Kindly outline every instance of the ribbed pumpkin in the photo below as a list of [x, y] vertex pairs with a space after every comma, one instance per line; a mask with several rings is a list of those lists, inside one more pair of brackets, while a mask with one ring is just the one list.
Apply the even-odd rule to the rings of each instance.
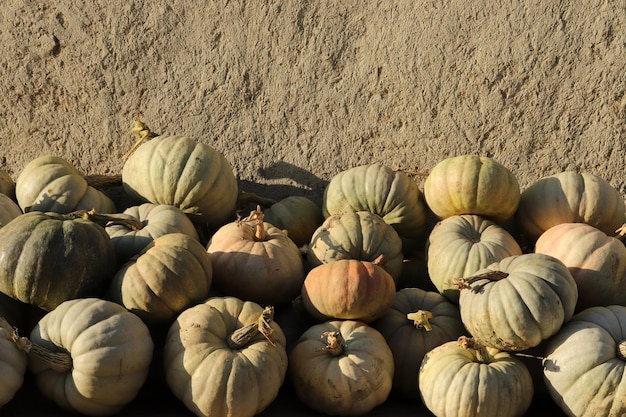
[[[35, 376], [37, 385], [46, 398], [53, 400], [61, 408], [92, 416], [103, 416], [116, 414], [135, 398], [147, 378], [154, 349], [154, 345], [147, 326], [135, 315], [116, 303], [96, 298], [84, 298], [66, 301], [44, 316], [30, 333], [30, 342], [24, 345], [29, 351], [29, 369]], [[40, 347], [45, 349], [45, 355], [41, 355]]]
[[17, 178], [15, 192], [17, 203], [24, 212], [35, 211], [66, 213], [81, 210], [94, 210], [100, 213], [116, 213], [115, 203], [104, 193], [89, 185], [84, 175], [80, 172], [70, 163], [62, 158], [51, 155], [45, 155], [30, 161], [23, 169]]
[[626, 306], [626, 246], [619, 240], [586, 223], [561, 223], [550, 228], [541, 234], [535, 245], [535, 252], [553, 256], [560, 260], [568, 267], [578, 287], [579, 295], [576, 310], [579, 311], [592, 306], [617, 304]]
[[325, 219], [321, 226], [315, 230], [311, 238], [306, 255], [308, 264], [311, 269], [321, 264], [341, 259], [353, 259], [372, 262], [382, 256], [380, 264], [396, 281], [402, 273], [403, 265], [402, 241], [393, 227], [388, 224], [378, 215], [368, 211], [358, 211], [332, 215]]
[[33, 211], [19, 216], [0, 229], [0, 291], [25, 303], [34, 305], [49, 311], [68, 299], [102, 295], [116, 271], [115, 251], [112, 242], [102, 226], [89, 220], [51, 212], [46, 213]]
[[164, 348], [164, 362], [167, 384], [178, 399], [197, 416], [216, 417], [251, 417], [263, 411], [277, 396], [287, 371], [287, 355], [285, 349], [285, 337], [280, 327], [272, 319], [272, 308], [264, 308], [253, 302], [241, 300], [235, 297], [213, 297], [181, 313], [169, 329]]
[[15, 184], [12, 178], [9, 173], [3, 170], [0, 170], [0, 193], [6, 195], [12, 199], [15, 198]]
[[484, 346], [470, 338], [462, 337], [457, 341], [447, 342], [429, 351], [424, 357], [419, 373], [419, 388], [424, 405], [437, 417], [519, 417], [525, 414], [532, 402], [534, 390], [532, 378], [526, 366], [517, 358], [507, 352]]
[[474, 276], [459, 280], [460, 292], [459, 304], [462, 321], [469, 332], [479, 343], [501, 350], [516, 351], [526, 350], [536, 346], [556, 333], [574, 314], [578, 293], [576, 283], [568, 269], [562, 262], [552, 256], [535, 253], [529, 253], [516, 256], [511, 256], [504, 259], [476, 272]]
[[21, 208], [9, 197], [5, 194], [0, 193], [0, 228], [8, 223], [15, 218], [22, 214]]
[[301, 291], [303, 307], [314, 318], [321, 321], [331, 319], [347, 319], [358, 320], [369, 323], [381, 317], [393, 303], [396, 289], [393, 277], [381, 267], [372, 262], [352, 259], [342, 259], [317, 266], [309, 271], [304, 281]]
[[453, 215], [437, 223], [431, 231], [426, 244], [426, 250], [427, 264], [429, 276], [438, 291], [454, 302], [458, 304], [459, 291], [453, 283], [454, 279], [466, 277], [485, 267], [506, 257], [522, 254], [522, 249], [510, 233], [498, 224], [479, 215]]
[[560, 173], [544, 177], [533, 183], [522, 192], [518, 211], [515, 216], [518, 229], [525, 238], [533, 243], [545, 231], [551, 227], [563, 223], [584, 223], [589, 224], [601, 230], [608, 235], [613, 235], [618, 228], [625, 222], [625, 205], [621, 194], [607, 180], [587, 172], [565, 171]]
[[322, 210], [325, 218], [335, 214], [339, 214], [350, 211], [369, 211], [378, 215], [394, 228], [403, 241], [403, 250], [406, 254], [420, 244], [426, 229], [427, 209], [423, 196], [416, 182], [403, 172], [394, 170], [382, 164], [368, 164], [344, 170], [337, 174], [331, 179], [324, 192]]
[[299, 294], [306, 273], [301, 252], [294, 242], [283, 231], [264, 221], [263, 213], [259, 206], [248, 217], [225, 225], [214, 233], [207, 245], [207, 251], [210, 255], [213, 268], [213, 284], [216, 290], [225, 295], [229, 295], [264, 305], [282, 305], [288, 303]]
[[212, 267], [210, 258], [202, 244], [196, 239], [182, 233], [169, 233], [156, 238], [137, 255], [127, 262], [117, 271], [104, 297], [122, 305], [139, 316], [147, 323], [169, 323], [185, 309], [202, 301], [208, 297], [212, 281]]
[[265, 221], [280, 229], [286, 230], [288, 235], [298, 247], [302, 247], [310, 242], [312, 234], [323, 223], [324, 219], [321, 208], [317, 204], [307, 197], [294, 195], [285, 197], [264, 210]]
[[170, 233], [183, 233], [199, 241], [198, 233], [193, 223], [186, 214], [176, 207], [171, 205], [145, 203], [140, 205], [128, 207], [123, 213], [137, 219], [141, 224], [141, 229], [134, 229], [122, 224], [109, 224], [105, 227], [106, 233], [110, 236], [115, 248], [118, 264], [122, 264], [139, 253], [151, 242], [158, 237]]
[[426, 353], [432, 349], [448, 341], [456, 340], [466, 333], [460, 314], [458, 306], [437, 292], [423, 290], [419, 288], [404, 288], [396, 292], [393, 304], [382, 317], [371, 324], [376, 329], [384, 336], [393, 354], [395, 367], [392, 390], [404, 397], [410, 399], [420, 399], [417, 383], [418, 375], [422, 360]]
[[[148, 139], [135, 149], [124, 163], [122, 174], [123, 189], [137, 201], [159, 204], [173, 205], [185, 212], [199, 216], [199, 220], [213, 228], [219, 227], [235, 215], [237, 201], [239, 190], [232, 166], [222, 154], [209, 145], [185, 136], [167, 135], [151, 137], [151, 132], [144, 133]], [[137, 130], [148, 129], [140, 121]]]
[[386, 400], [391, 392], [394, 369], [393, 355], [383, 336], [375, 329], [362, 322], [353, 320], [333, 320], [314, 325], [304, 332], [289, 355], [289, 375], [296, 394], [300, 401], [312, 409], [327, 415], [344, 416], [353, 415], [365, 415]]
[[435, 165], [428, 175], [424, 183], [424, 195], [426, 202], [432, 211], [441, 219], [455, 215], [472, 214], [483, 216], [497, 223], [502, 223], [512, 217], [517, 210], [520, 198], [520, 188], [517, 179], [510, 170], [498, 162], [489, 157], [470, 155], [462, 155], [444, 159]]
[[626, 398], [623, 394], [626, 390], [626, 306], [617, 305], [611, 306], [596, 306], [585, 309], [578, 313], [552, 338], [548, 340], [543, 361], [543, 372], [546, 385], [552, 399], [569, 417], [609, 417], [626, 415]]
[[12, 325], [0, 314], [0, 408], [10, 402], [18, 391], [23, 386], [28, 360], [26, 353], [17, 346], [13, 340], [14, 331]]

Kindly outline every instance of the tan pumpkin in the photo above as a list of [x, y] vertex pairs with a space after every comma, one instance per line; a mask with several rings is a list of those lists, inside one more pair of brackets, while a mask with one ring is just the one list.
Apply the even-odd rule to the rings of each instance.
[[525, 238], [533, 243], [545, 231], [551, 227], [563, 223], [584, 223], [589, 224], [601, 230], [608, 235], [613, 235], [618, 228], [625, 222], [625, 204], [620, 192], [606, 180], [598, 176], [585, 172], [565, 171], [560, 173], [544, 177], [534, 182], [521, 193], [519, 209], [515, 216], [518, 229]]
[[314, 410], [327, 415], [343, 416], [354, 415], [365, 415], [386, 400], [391, 392], [394, 369], [393, 355], [383, 336], [375, 329], [360, 321], [348, 320], [333, 320], [314, 325], [304, 332], [289, 355], [289, 375], [297, 397], [304, 404]]
[[303, 307], [314, 318], [321, 321], [331, 319], [347, 319], [358, 320], [369, 323], [381, 317], [393, 303], [396, 290], [394, 278], [381, 267], [372, 262], [352, 259], [342, 259], [320, 265], [310, 270], [305, 279], [301, 291]]
[[169, 329], [164, 348], [164, 362], [167, 384], [178, 399], [197, 416], [216, 417], [251, 417], [266, 409], [275, 399], [284, 381], [287, 370], [288, 360], [285, 348], [285, 337], [279, 325], [272, 320], [273, 308], [263, 308], [254, 302], [241, 300], [235, 297], [213, 297], [181, 313]]
[[5, 318], [0, 315], [0, 408], [10, 402], [23, 385], [28, 362], [28, 358], [25, 352], [16, 345], [13, 340], [14, 330], [11, 324]]
[[307, 197], [294, 195], [288, 196], [273, 204], [264, 210], [265, 221], [280, 229], [286, 230], [288, 235], [298, 247], [302, 247], [310, 242], [312, 234], [323, 223], [324, 219], [321, 208], [317, 204]]
[[229, 223], [223, 226], [214, 233], [207, 245], [213, 268], [213, 284], [218, 292], [261, 304], [278, 306], [288, 303], [299, 294], [306, 273], [301, 252], [294, 242], [283, 231], [264, 221], [263, 213], [259, 207], [244, 219]]
[[535, 252], [552, 256], [563, 262], [569, 269], [578, 287], [579, 295], [576, 310], [579, 311], [592, 306], [617, 304], [626, 306], [626, 246], [619, 240], [586, 223], [562, 223], [551, 227], [540, 235], [535, 245]]
[[5, 194], [0, 193], [0, 228], [7, 224], [12, 220], [22, 214], [23, 214], [21, 208], [9, 197]]
[[12, 199], [15, 197], [15, 184], [12, 178], [7, 171], [0, 170], [0, 193], [6, 195]]
[[453, 215], [437, 223], [431, 232], [427, 241], [426, 250], [428, 273], [431, 280], [439, 292], [457, 304], [459, 297], [459, 290], [454, 284], [455, 279], [466, 277], [485, 267], [506, 257], [521, 255], [522, 249], [512, 235], [505, 229], [494, 222], [478, 215]]

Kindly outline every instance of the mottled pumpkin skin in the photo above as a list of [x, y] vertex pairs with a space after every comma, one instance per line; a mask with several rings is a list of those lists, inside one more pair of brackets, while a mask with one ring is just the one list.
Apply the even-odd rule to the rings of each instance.
[[135, 150], [125, 162], [122, 172], [123, 189], [138, 201], [176, 206], [185, 212], [198, 215], [200, 221], [207, 223], [212, 228], [217, 228], [235, 216], [236, 206], [239, 191], [237, 181], [231, 165], [223, 155], [210, 146], [183, 136], [159, 136], [145, 142]]
[[530, 406], [533, 398], [534, 389], [531, 375], [523, 363], [509, 353], [490, 347], [486, 347], [488, 360], [483, 362], [477, 355], [477, 351], [459, 346], [458, 341], [449, 341], [431, 350], [425, 356], [419, 372], [419, 388], [423, 402], [432, 413], [439, 417], [522, 417]]
[[462, 155], [442, 160], [432, 169], [424, 183], [424, 195], [426, 202], [430, 208], [441, 220], [453, 215], [470, 214], [480, 215], [500, 224], [512, 217], [517, 210], [520, 198], [520, 188], [517, 179], [509, 169], [491, 158], [471, 155]]
[[626, 398], [623, 394], [626, 390], [626, 362], [624, 358], [626, 351], [626, 307], [619, 305], [590, 307], [578, 313], [552, 338], [547, 343], [543, 364], [544, 380], [552, 399], [569, 417], [609, 417], [626, 415]]
[[84, 176], [70, 163], [59, 157], [47, 155], [36, 158], [29, 162], [20, 173], [16, 181], [15, 196], [20, 207], [24, 212], [35, 211], [65, 213], [80, 210], [94, 210], [99, 213], [116, 213], [116, 206], [109, 197], [100, 191], [90, 186]]
[[[355, 415], [365, 415], [386, 400], [391, 392], [394, 369], [393, 355], [384, 338], [376, 329], [362, 322], [353, 320], [332, 320], [314, 325], [304, 332], [289, 355], [289, 375], [296, 394], [300, 401], [312, 409], [328, 415], [342, 416]], [[343, 352], [337, 356], [333, 356], [325, 349], [326, 341], [322, 336], [326, 332], [339, 332], [345, 341]]]
[[302, 247], [310, 242], [312, 234], [323, 223], [324, 219], [321, 208], [317, 204], [307, 197], [294, 195], [286, 197], [267, 208], [264, 212], [264, 218], [265, 222], [269, 223], [280, 229], [286, 230], [289, 238], [293, 240], [298, 247]]
[[549, 228], [540, 236], [535, 245], [535, 252], [553, 256], [560, 260], [568, 267], [578, 287], [579, 295], [576, 310], [579, 311], [592, 306], [617, 304], [626, 306], [626, 246], [619, 240], [586, 223], [562, 223]]
[[181, 313], [169, 329], [164, 348], [164, 364], [167, 383], [176, 397], [197, 416], [214, 417], [252, 417], [267, 408], [277, 396], [286, 376], [288, 362], [285, 337], [279, 325], [273, 321], [269, 323], [276, 346], [272, 344], [259, 333], [241, 348], [232, 348], [227, 341], [234, 331], [246, 325], [257, 322], [263, 310], [261, 306], [253, 302], [241, 300], [235, 297], [213, 297]]
[[27, 304], [31, 304], [49, 311], [68, 299], [101, 295], [108, 285], [116, 270], [116, 262], [113, 244], [103, 227], [88, 220], [80, 219], [69, 220], [56, 213], [29, 212], [18, 217], [0, 229], [0, 291]]
[[0, 228], [7, 224], [12, 220], [22, 214], [23, 214], [21, 208], [9, 197], [5, 194], [0, 193]]
[[27, 368], [28, 358], [26, 352], [18, 348], [12, 339], [13, 333], [13, 324], [3, 319], [1, 305], [0, 308], [0, 368], [3, 372], [0, 372], [0, 408], [10, 402], [18, 391], [23, 385], [25, 373]]
[[48, 365], [40, 360], [34, 359], [29, 360], [29, 369], [35, 376], [37, 385], [45, 397], [50, 399], [62, 408], [87, 415], [96, 416], [114, 415], [135, 398], [147, 378], [154, 350], [154, 345], [148, 328], [139, 317], [115, 303], [97, 298], [84, 298], [66, 301], [44, 316], [33, 329], [30, 334], [30, 341], [53, 351], [67, 351], [72, 359], [72, 369], [66, 372], [59, 372], [49, 369]]
[[313, 268], [321, 264], [341, 259], [354, 259], [373, 262], [382, 255], [381, 265], [396, 281], [403, 271], [403, 264], [402, 241], [396, 231], [379, 216], [367, 211], [359, 211], [332, 215], [325, 219], [321, 226], [315, 230], [311, 238], [306, 255], [309, 267]]
[[589, 173], [581, 173], [573, 171], [565, 171], [560, 173], [544, 177], [536, 181], [522, 192], [518, 211], [515, 216], [516, 223], [520, 233], [529, 241], [534, 242], [545, 231], [551, 227], [561, 223], [584, 223], [589, 224], [601, 230], [608, 235], [613, 235], [618, 228], [625, 222], [625, 215], [626, 209], [623, 198], [617, 189], [611, 186], [607, 180]]
[[427, 217], [427, 208], [422, 194], [416, 182], [406, 174], [400, 171], [395, 171], [388, 167], [380, 164], [369, 164], [348, 169], [337, 174], [332, 178], [324, 192], [322, 210], [325, 218], [335, 214], [339, 214], [350, 211], [369, 211], [380, 216], [394, 228], [403, 241], [403, 251], [407, 253], [421, 243], [426, 229]]

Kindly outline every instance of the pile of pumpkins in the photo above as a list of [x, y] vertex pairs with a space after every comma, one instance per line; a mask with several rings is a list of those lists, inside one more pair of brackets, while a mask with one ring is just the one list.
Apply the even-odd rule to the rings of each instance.
[[[386, 401], [392, 393], [425, 406], [435, 417], [522, 416], [541, 390], [570, 416], [609, 416], [626, 414], [626, 262], [624, 198], [608, 181], [588, 173], [567, 171], [541, 178], [522, 191], [512, 171], [491, 158], [472, 155], [452, 156], [433, 167], [420, 187], [412, 174], [377, 163], [354, 167], [336, 174], [325, 188], [321, 207], [303, 195], [275, 201], [241, 191], [229, 161], [212, 147], [183, 136], [154, 135], [142, 122], [135, 122], [136, 145], [126, 157], [121, 175], [107, 179], [86, 176], [59, 156], [44, 155], [28, 163], [15, 181], [4, 172], [0, 179], [0, 408], [11, 401], [22, 386], [26, 372], [32, 373], [41, 392], [61, 408], [89, 416], [116, 415], [137, 396], [157, 358], [169, 389], [196, 416], [253, 416], [267, 409], [287, 382], [304, 406], [327, 415], [364, 415]], [[121, 212], [106, 190], [118, 183], [131, 203]], [[156, 329], [166, 329], [163, 339], [155, 338]]]

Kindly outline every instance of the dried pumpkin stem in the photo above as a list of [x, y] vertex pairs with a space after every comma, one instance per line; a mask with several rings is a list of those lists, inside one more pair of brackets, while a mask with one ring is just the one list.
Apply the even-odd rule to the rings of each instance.
[[503, 271], [491, 270], [486, 272], [468, 277], [462, 278], [455, 278], [451, 281], [453, 286], [459, 289], [472, 289], [471, 284], [481, 280], [497, 281], [506, 278], [509, 274]]
[[262, 312], [256, 322], [251, 323], [233, 331], [227, 341], [229, 346], [234, 349], [240, 349], [249, 343], [254, 337], [260, 333], [265, 337], [268, 342], [274, 346], [276, 346], [276, 342], [272, 335], [273, 331], [271, 327], [271, 321], [273, 320], [274, 312], [274, 307], [268, 305]]
[[486, 347], [471, 337], [462, 336], [457, 339], [457, 343], [461, 348], [475, 351], [476, 359], [481, 363], [491, 363], [491, 357], [488, 352]]
[[616, 234], [616, 238], [620, 240], [624, 240], [625, 237], [626, 239], [626, 224], [625, 222], [622, 226], [615, 231]]
[[264, 215], [261, 210], [261, 206], [258, 204], [256, 210], [250, 212], [250, 215], [243, 219], [236, 221], [241, 222], [254, 222], [255, 225], [254, 240], [260, 242], [265, 241], [266, 235], [264, 224]]
[[429, 320], [433, 318], [433, 314], [429, 311], [425, 310], [418, 310], [418, 311], [407, 314], [407, 319], [412, 320], [416, 328], [423, 328], [427, 331], [431, 331], [432, 327]]
[[92, 221], [99, 224], [104, 227], [115, 224], [124, 226], [134, 231], [139, 230], [143, 228], [143, 223], [135, 217], [125, 213], [119, 213], [103, 214], [97, 213], [93, 210], [79, 210], [66, 214], [65, 217], [69, 219], [76, 219], [80, 218]]
[[622, 360], [622, 361], [626, 361], [626, 340], [619, 342], [617, 348], [617, 354], [618, 358]]
[[127, 160], [130, 156], [140, 145], [149, 140], [160, 135], [153, 132], [142, 122], [137, 118], [134, 122], [131, 132], [136, 138], [136, 141], [132, 147], [123, 155], [122, 159]]
[[322, 333], [321, 338], [326, 338], [326, 345], [322, 349], [328, 352], [331, 356], [335, 357], [341, 355], [343, 352], [345, 344], [343, 337], [340, 332], [336, 331], [331, 331]]
[[95, 175], [87, 175], [84, 177], [88, 185], [96, 189], [100, 190], [104, 188], [122, 186], [122, 176], [118, 174], [119, 175], [107, 175], [97, 174]]
[[42, 346], [33, 343], [27, 337], [20, 337], [16, 329], [14, 329], [12, 337], [13, 341], [19, 349], [27, 353], [33, 360], [37, 360], [45, 364], [47, 368], [55, 372], [64, 373], [71, 371], [73, 364], [71, 356], [67, 351], [53, 351]]

